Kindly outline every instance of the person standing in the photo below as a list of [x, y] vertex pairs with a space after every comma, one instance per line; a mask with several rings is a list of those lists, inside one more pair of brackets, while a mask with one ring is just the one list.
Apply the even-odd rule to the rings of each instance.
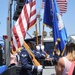
[[57, 63], [56, 70], [56, 75], [68, 75], [69, 71], [70, 68], [73, 61], [75, 61], [75, 36], [69, 36], [67, 40], [66, 46], [66, 50], [64, 51], [66, 51], [66, 55], [60, 58], [59, 59]]
[[28, 53], [24, 47], [23, 48], [20, 53], [20, 58], [21, 66], [20, 75], [36, 75], [41, 72], [43, 68], [42, 69], [42, 65], [38, 66], [35, 66], [32, 61], [32, 58]]

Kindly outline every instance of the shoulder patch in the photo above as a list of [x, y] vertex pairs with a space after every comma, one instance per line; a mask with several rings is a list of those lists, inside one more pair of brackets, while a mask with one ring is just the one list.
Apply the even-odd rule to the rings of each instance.
[[20, 55], [23, 57], [27, 57], [27, 55], [25, 54]]

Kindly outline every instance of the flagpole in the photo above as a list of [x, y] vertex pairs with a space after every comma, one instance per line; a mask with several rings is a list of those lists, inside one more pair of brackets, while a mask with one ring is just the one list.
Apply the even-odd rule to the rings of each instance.
[[42, 46], [44, 43], [43, 41], [44, 37], [44, 23], [43, 25], [42, 36]]
[[38, 33], [37, 28], [37, 24], [35, 25], [36, 29], [36, 36], [35, 34], [36, 38], [36, 45], [38, 45]]
[[41, 65], [40, 64], [36, 59], [30, 48], [25, 41], [24, 44], [23, 44], [29, 54], [32, 58], [32, 62], [37, 66]]
[[27, 33], [32, 39], [32, 36], [27, 32]]
[[39, 35], [41, 35], [41, 31], [40, 22], [41, 21], [40, 14], [40, 10], [38, 14], [38, 15], [39, 27]]
[[[40, 28], [41, 30], [40, 23], [41, 20], [40, 15], [40, 10], [38, 14], [37, 13], [37, 18], [39, 22], [38, 21], [39, 25], [39, 35], [41, 35], [41, 31]], [[38, 45], [38, 34], [37, 27], [37, 23], [36, 25], [36, 45]]]
[[[37, 27], [38, 29], [37, 25], [38, 24], [35, 25], [36, 29], [35, 27], [36, 31], [36, 36], [35, 34], [36, 38], [36, 45], [38, 45], [38, 32]], [[40, 14], [37, 14], [37, 18], [39, 19], [39, 36], [41, 34], [40, 29]]]
[[[42, 36], [42, 43], [41, 41], [42, 45], [44, 45], [44, 41], [43, 43], [44, 39], [44, 26], [46, 25], [43, 24]], [[46, 57], [50, 56], [48, 54], [48, 53], [45, 52], [45, 50], [42, 51], [46, 53]]]

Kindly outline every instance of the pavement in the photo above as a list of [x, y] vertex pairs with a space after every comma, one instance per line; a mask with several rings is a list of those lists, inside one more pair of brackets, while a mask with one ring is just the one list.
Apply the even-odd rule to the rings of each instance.
[[42, 75], [56, 75], [55, 68], [55, 66], [45, 66], [45, 69], [44, 67]]

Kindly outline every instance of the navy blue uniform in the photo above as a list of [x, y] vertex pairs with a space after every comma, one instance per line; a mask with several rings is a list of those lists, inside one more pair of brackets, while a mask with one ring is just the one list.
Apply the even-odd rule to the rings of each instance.
[[52, 60], [55, 66], [56, 64], [57, 66], [58, 59], [59, 61], [60, 56], [57, 55], [55, 51], [54, 53], [54, 57], [53, 55], [54, 59]]
[[46, 57], [46, 53], [41, 51], [40, 58], [41, 59], [45, 59]]
[[40, 59], [40, 51], [34, 50], [33, 51], [33, 52], [35, 56], [35, 57], [37, 60]]
[[34, 50], [34, 53], [35, 57], [44, 68], [44, 60], [46, 57], [46, 53], [45, 53], [40, 50]]
[[31, 57], [25, 49], [22, 49], [20, 55], [21, 64], [22, 68], [21, 67], [20, 75], [37, 75], [37, 66], [32, 67], [33, 65], [31, 58]]
[[44, 59], [46, 58], [46, 54], [40, 50], [34, 50], [34, 53], [35, 57], [37, 60]]

